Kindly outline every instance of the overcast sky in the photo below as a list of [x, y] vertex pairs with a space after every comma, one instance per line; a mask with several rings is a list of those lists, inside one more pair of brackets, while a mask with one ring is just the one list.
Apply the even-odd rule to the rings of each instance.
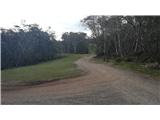
[[16, 16], [7, 17], [9, 16], [5, 17], [8, 19], [0, 19], [1, 27], [6, 27], [4, 28], [13, 27], [13, 25], [20, 25], [21, 23], [21, 21], [26, 20], [26, 24], [31, 24], [35, 23], [40, 25], [44, 30], [48, 28], [50, 26], [52, 29], [56, 34], [58, 39], [60, 38], [62, 33], [65, 32], [86, 32], [89, 36], [90, 32], [81, 24], [80, 20], [84, 18], [86, 16], [76, 15], [67, 15], [63, 14], [59, 15], [58, 16], [53, 14], [50, 12], [51, 15], [50, 16], [48, 15], [34, 15], [26, 16], [24, 15], [20, 17], [15, 15]]
[[81, 5], [83, 1], [69, 0], [70, 1], [62, 0], [56, 0], [58, 1], [52, 0], [5, 0], [1, 3], [3, 3], [2, 7], [0, 7], [0, 27], [8, 28], [9, 27], [13, 27], [13, 25], [20, 25], [20, 24], [22, 20], [26, 20], [26, 23], [29, 24], [35, 23], [39, 24], [42, 28], [46, 29], [49, 25], [56, 34], [58, 39], [60, 39], [62, 33], [65, 32], [84, 32], [88, 33], [89, 36], [90, 32], [83, 27], [80, 22], [83, 18], [87, 16], [87, 14], [84, 14], [83, 7], [78, 6]]
[[142, 10], [142, 7], [143, 1], [135, 0], [132, 3], [128, 0], [112, 0], [108, 2], [108, 0], [0, 0], [0, 27], [11, 27], [14, 25], [19, 25], [21, 22], [21, 20], [26, 20], [26, 23], [35, 23], [39, 24], [42, 28], [46, 29], [49, 25], [55, 31], [58, 37], [58, 39], [60, 38], [62, 33], [65, 32], [71, 32], [69, 31], [75, 32], [82, 31], [87, 33], [90, 34], [90, 32], [84, 29], [85, 28], [80, 25], [80, 20], [89, 15], [113, 15], [117, 14], [117, 13], [122, 15], [131, 14], [152, 14], [156, 14], [160, 12], [156, 10], [158, 10], [160, 5], [155, 2], [155, 4], [154, 8], [152, 8], [150, 2], [145, 1], [145, 7], [144, 5]]

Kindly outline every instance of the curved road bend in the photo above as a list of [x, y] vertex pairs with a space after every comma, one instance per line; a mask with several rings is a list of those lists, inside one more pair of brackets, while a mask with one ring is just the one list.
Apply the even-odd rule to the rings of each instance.
[[26, 87], [22, 89], [9, 91], [2, 91], [2, 104], [72, 104], [70, 105], [77, 104], [86, 105], [91, 104], [96, 105], [101, 104], [99, 105], [117, 104], [121, 105], [122, 104], [160, 104], [160, 80], [154, 80], [146, 76], [131, 72], [124, 70], [117, 69], [107, 65], [98, 64], [96, 63], [90, 62], [91, 57], [86, 57], [79, 59], [76, 63], [80, 68], [88, 71], [86, 75], [75, 78], [67, 79], [62, 80], [43, 84], [28, 88]]

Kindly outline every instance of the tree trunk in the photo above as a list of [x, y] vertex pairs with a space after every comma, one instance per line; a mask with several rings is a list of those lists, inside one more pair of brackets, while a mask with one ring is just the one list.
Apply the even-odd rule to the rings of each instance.
[[117, 33], [118, 46], [119, 48], [120, 57], [123, 57], [121, 45], [121, 41], [119, 37], [119, 33]]
[[104, 55], [104, 61], [106, 61], [106, 33], [105, 32], [107, 31], [103, 30], [104, 40], [103, 47], [104, 47], [103, 51]]

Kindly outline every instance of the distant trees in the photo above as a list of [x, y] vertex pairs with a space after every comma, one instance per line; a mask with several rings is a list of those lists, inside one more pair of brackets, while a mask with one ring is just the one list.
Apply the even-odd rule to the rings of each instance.
[[21, 26], [16, 26], [12, 29], [1, 29], [1, 55], [2, 63], [1, 65], [2, 69], [26, 65], [34, 64], [43, 61], [53, 59], [60, 55], [60, 53], [88, 53], [90, 48], [91, 51], [96, 51], [97, 56], [104, 56], [104, 60], [111, 58], [117, 58], [124, 59], [129, 61], [132, 60], [140, 62], [157, 62], [160, 64], [160, 16], [88, 16], [82, 20], [82, 23], [88, 27], [92, 33], [91, 39], [87, 37], [86, 33], [80, 32], [65, 32], [62, 36], [62, 41], [56, 41], [54, 32], [51, 31], [50, 26], [47, 31], [43, 31], [38, 25], [32, 24], [28, 25], [24, 24], [20, 27]]
[[96, 52], [97, 56], [104, 56], [107, 58], [119, 57], [125, 59], [131, 59], [136, 61], [145, 62], [159, 62], [160, 64], [160, 17], [158, 16], [89, 16], [85, 18], [81, 21], [92, 31], [92, 39], [96, 42], [94, 42], [96, 46]]
[[14, 67], [29, 65], [48, 60], [57, 58], [57, 57], [61, 55], [61, 53], [88, 53], [88, 42], [86, 33], [79, 32], [77, 33], [72, 33], [74, 32], [67, 33], [67, 32], [62, 35], [62, 40], [64, 41], [56, 41], [55, 37], [55, 33], [53, 32], [52, 31], [50, 27], [45, 31], [43, 31], [37, 24], [33, 24], [25, 25], [27, 24], [23, 24], [20, 26], [15, 25], [14, 28], [10, 29], [1, 29], [1, 60], [2, 60], [1, 64], [1, 68], [4, 69]]
[[30, 24], [32, 25], [23, 25], [22, 27], [18, 26], [16, 26], [12, 29], [1, 29], [1, 60], [2, 60], [1, 64], [1, 68], [3, 69], [13, 67], [28, 65], [37, 63], [43, 61], [53, 59], [57, 57], [61, 51], [61, 46], [55, 39], [54, 33], [43, 31], [39, 26], [35, 24]]
[[81, 32], [75, 33], [71, 32], [69, 33], [67, 32], [63, 34], [62, 37], [62, 43], [64, 47], [64, 52], [67, 53], [82, 53], [80, 54], [88, 53], [88, 42], [86, 33]]

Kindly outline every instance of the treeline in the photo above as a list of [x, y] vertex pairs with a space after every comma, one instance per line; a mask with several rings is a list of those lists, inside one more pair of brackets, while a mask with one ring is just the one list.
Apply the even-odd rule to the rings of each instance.
[[87, 37], [86, 33], [81, 32], [75, 33], [71, 32], [69, 33], [67, 32], [63, 34], [62, 37], [62, 41], [63, 39], [62, 43], [64, 47], [64, 52], [67, 53], [76, 53], [87, 54], [89, 50], [88, 49], [88, 43], [89, 41]]
[[24, 24], [20, 26], [14, 26], [14, 28], [10, 29], [1, 29], [1, 69], [4, 69], [14, 67], [29, 65], [38, 63], [44, 61], [55, 59], [60, 56], [64, 53], [87, 53], [87, 45], [85, 40], [87, 34], [83, 33], [64, 33], [62, 37], [63, 41], [57, 41], [55, 35], [55, 33], [51, 31], [51, 28], [49, 28], [45, 31], [36, 24], [30, 24], [28, 25]]
[[34, 24], [30, 25], [23, 25], [22, 27], [18, 26], [16, 26], [12, 29], [2, 29], [1, 32], [1, 60], [2, 58], [1, 67], [2, 69], [7, 68], [21, 66], [33, 64], [43, 61], [44, 61], [56, 58], [59, 54], [61, 52], [60, 48], [61, 49], [59, 44], [55, 39], [54, 33], [50, 33], [46, 31], [42, 31], [42, 30], [38, 25]]
[[82, 21], [86, 27], [87, 26], [92, 32], [92, 41], [96, 46], [96, 52], [97, 56], [104, 56], [104, 61], [105, 59], [114, 58], [118, 58], [123, 59], [127, 61], [146, 62], [156, 62], [160, 63], [160, 16], [89, 16], [85, 18]]

